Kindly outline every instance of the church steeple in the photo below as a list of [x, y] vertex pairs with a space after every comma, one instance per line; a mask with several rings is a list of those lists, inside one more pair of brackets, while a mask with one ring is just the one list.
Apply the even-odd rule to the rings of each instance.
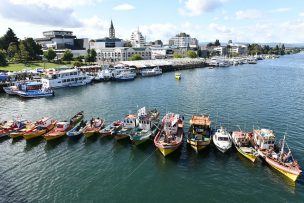
[[113, 39], [114, 37], [115, 39], [115, 31], [112, 20], [111, 18], [111, 24], [109, 30], [109, 38]]

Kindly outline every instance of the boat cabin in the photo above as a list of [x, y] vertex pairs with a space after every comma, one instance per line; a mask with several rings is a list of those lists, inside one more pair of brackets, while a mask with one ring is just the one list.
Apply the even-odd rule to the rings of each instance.
[[248, 139], [247, 134], [242, 131], [233, 131], [232, 133], [232, 137], [234, 141], [237, 145], [242, 145], [240, 146], [247, 145], [249, 142], [249, 137]]
[[229, 135], [227, 131], [222, 126], [219, 130], [218, 128], [215, 134], [215, 137], [217, 141], [221, 141], [228, 142], [229, 140]]
[[137, 118], [136, 115], [132, 114], [128, 114], [130, 115], [125, 116], [123, 121], [124, 125], [124, 128], [133, 128], [137, 127], [139, 123]]
[[43, 118], [37, 121], [36, 121], [35, 125], [39, 126], [40, 127], [45, 127], [45, 128], [51, 125], [53, 121], [54, 120], [48, 117], [43, 117]]
[[56, 129], [59, 131], [64, 131], [69, 128], [70, 124], [69, 122], [58, 122], [56, 126]]
[[274, 148], [275, 138], [275, 136], [272, 130], [266, 129], [261, 129], [259, 130], [255, 130], [253, 131], [254, 135], [254, 142], [257, 146], [259, 148], [262, 150], [267, 149]]

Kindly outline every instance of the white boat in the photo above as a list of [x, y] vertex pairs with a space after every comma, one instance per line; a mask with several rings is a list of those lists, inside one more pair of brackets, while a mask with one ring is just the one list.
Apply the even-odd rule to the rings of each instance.
[[41, 81], [43, 85], [44, 88], [59, 88], [64, 87], [79, 86], [89, 84], [92, 80], [94, 78], [83, 73], [81, 73], [81, 71], [77, 69], [66, 69], [68, 70], [64, 70], [52, 72], [45, 77], [47, 78], [42, 78]]
[[232, 141], [229, 134], [226, 130], [225, 128], [221, 127], [221, 128], [216, 130], [215, 134], [213, 136], [213, 142], [217, 148], [219, 150], [224, 153], [230, 149], [232, 145]]
[[94, 79], [98, 81], [108, 81], [112, 78], [112, 74], [111, 70], [107, 68], [108, 69], [103, 69], [102, 71], [98, 72]]
[[125, 81], [134, 80], [136, 76], [136, 74], [135, 74], [131, 71], [128, 69], [118, 69], [115, 75], [114, 76], [114, 80], [119, 81]]
[[151, 69], [146, 69], [146, 68], [141, 71], [141, 73], [142, 77], [146, 77], [153, 76], [161, 75], [162, 73], [162, 69], [157, 66], [158, 67], [155, 67]]

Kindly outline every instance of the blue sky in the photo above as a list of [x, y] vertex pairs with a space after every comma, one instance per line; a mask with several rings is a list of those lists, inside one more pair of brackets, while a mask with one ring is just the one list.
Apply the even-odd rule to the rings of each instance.
[[148, 41], [153, 41], [159, 39], [163, 40], [164, 43], [168, 43], [169, 38], [180, 32], [185, 32], [196, 38], [201, 42], [208, 42], [217, 39], [223, 42], [227, 42], [230, 39], [236, 42], [269, 42], [300, 43], [304, 43], [304, 0], [298, 0], [222, 0], [155, 0], [151, 1], [145, 0], [135, 0], [131, 1], [121, 0], [0, 0], [0, 35], [3, 35], [9, 26], [13, 29], [19, 38], [30, 37], [42, 37], [42, 32], [48, 30], [57, 29], [72, 30], [77, 37], [86, 37], [90, 39], [100, 38], [108, 36], [108, 29], [112, 18], [116, 32], [116, 36], [123, 39], [129, 39], [132, 32], [139, 28]]

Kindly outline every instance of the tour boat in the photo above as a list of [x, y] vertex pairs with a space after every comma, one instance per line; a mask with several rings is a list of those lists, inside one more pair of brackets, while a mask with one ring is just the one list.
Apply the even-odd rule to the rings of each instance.
[[234, 145], [238, 152], [244, 156], [248, 159], [253, 162], [255, 162], [256, 158], [258, 157], [258, 153], [253, 147], [249, 146], [250, 144], [250, 139], [251, 139], [253, 134], [251, 133], [246, 133], [240, 130], [241, 131], [233, 131], [231, 135], [231, 138]]
[[105, 123], [104, 119], [100, 118], [93, 118], [89, 121], [88, 121], [83, 132], [84, 136], [87, 138], [97, 133], [99, 133], [99, 131], [103, 128]]
[[53, 96], [55, 95], [53, 90], [51, 89], [39, 89], [41, 90], [25, 91], [18, 91], [18, 95], [22, 97], [28, 98], [32, 98], [47, 97]]
[[129, 136], [133, 129], [134, 129], [139, 125], [139, 121], [138, 120], [137, 115], [131, 114], [127, 115], [126, 115], [123, 120], [123, 127], [119, 130], [112, 134], [116, 140], [120, 140], [122, 139], [129, 138]]
[[133, 73], [129, 70], [120, 70], [120, 72], [114, 76], [114, 80], [119, 81], [127, 81], [134, 80], [136, 76], [137, 75]]
[[77, 69], [69, 69], [65, 70], [62, 70], [49, 73], [46, 77], [41, 79], [44, 88], [59, 88], [64, 87], [79, 86], [88, 84], [92, 82], [93, 77], [89, 76]]
[[175, 77], [177, 80], [181, 80], [181, 73], [175, 73]]
[[[285, 135], [284, 136], [280, 143], [278, 147], [276, 146], [275, 145], [275, 136], [272, 130], [266, 129], [261, 129], [259, 130], [254, 130], [253, 133], [253, 141], [256, 146], [258, 150], [259, 155], [272, 167], [284, 175], [291, 180], [295, 182], [297, 179], [301, 174], [300, 166], [299, 165], [292, 155], [291, 150], [289, 149], [287, 143], [286, 145]], [[289, 150], [286, 153], [285, 148], [286, 146]]]
[[159, 117], [160, 113], [155, 109], [151, 110], [147, 112], [145, 107], [144, 107], [138, 110], [138, 120], [139, 124], [130, 134], [130, 140], [131, 140], [133, 144], [138, 145], [145, 142], [155, 135], [158, 131]]
[[141, 71], [141, 76], [144, 77], [154, 76], [161, 75], [162, 73], [162, 69], [157, 66], [158, 67], [155, 67], [151, 69], [152, 68], [148, 69], [146, 68], [142, 70]]
[[24, 138], [24, 139], [28, 140], [41, 136], [54, 128], [57, 122], [58, 121], [51, 119], [53, 118], [47, 117], [43, 117], [43, 118], [39, 120], [34, 123], [35, 127], [31, 129], [30, 130], [23, 133], [22, 135]]
[[73, 137], [77, 137], [81, 135], [82, 135], [86, 125], [86, 121], [85, 123], [82, 119], [81, 122], [80, 122], [77, 124], [70, 130], [66, 133], [68, 135], [66, 136]]
[[184, 133], [183, 131], [184, 123], [179, 114], [172, 113], [168, 113], [163, 117], [161, 127], [154, 139], [154, 143], [155, 145], [160, 151], [165, 157], [169, 154], [170, 154], [176, 150], [182, 144], [183, 140]]
[[106, 68], [106, 69], [101, 70], [103, 71], [98, 72], [94, 79], [94, 80], [99, 81], [107, 81], [111, 80], [112, 76], [112, 73], [110, 69]]
[[229, 134], [223, 126], [220, 127], [222, 128], [217, 129], [214, 135], [213, 136], [213, 142], [219, 151], [223, 152], [224, 153], [230, 149], [232, 145], [232, 142]]
[[190, 121], [190, 128], [189, 128], [187, 141], [190, 146], [197, 152], [206, 147], [210, 145], [211, 139], [211, 130], [210, 125], [211, 127], [211, 121], [209, 116], [207, 115], [193, 115]]
[[54, 129], [47, 133], [42, 136], [47, 140], [52, 140], [63, 136], [71, 129], [76, 125], [83, 119], [84, 115], [82, 110], [81, 112], [79, 112], [74, 116], [69, 120], [71, 121], [66, 121], [58, 122], [55, 127]]
[[99, 133], [100, 133], [102, 137], [113, 135], [123, 127], [123, 122], [121, 121], [115, 121], [113, 122], [107, 126], [105, 128], [101, 129]]

